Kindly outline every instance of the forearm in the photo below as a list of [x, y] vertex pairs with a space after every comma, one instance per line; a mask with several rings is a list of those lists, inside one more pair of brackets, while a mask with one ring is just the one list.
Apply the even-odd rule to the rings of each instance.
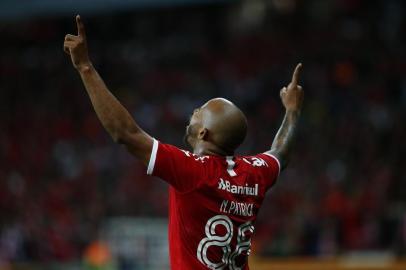
[[300, 114], [300, 110], [296, 111], [286, 111], [285, 116], [282, 123], [280, 128], [277, 133], [274, 140], [270, 151], [273, 155], [277, 156], [281, 164], [282, 168], [286, 167], [289, 161], [291, 149], [296, 133], [297, 126]]
[[102, 124], [114, 141], [127, 146], [131, 152], [146, 162], [148, 158], [145, 154], [149, 152], [148, 148], [152, 140], [135, 122], [131, 115], [113, 95], [109, 90], [95, 69], [91, 64], [89, 64], [77, 69], [80, 75], [95, 111]]
[[79, 15], [76, 15], [76, 22], [78, 31], [78, 35], [66, 34], [63, 49], [70, 57], [73, 65], [79, 73], [89, 96], [92, 104], [97, 115], [102, 124], [113, 139], [114, 141], [125, 145], [130, 152], [145, 164], [148, 163], [153, 143], [153, 139], [138, 126], [130, 114], [110, 92], [101, 78], [90, 62], [88, 54], [86, 35], [84, 26]]

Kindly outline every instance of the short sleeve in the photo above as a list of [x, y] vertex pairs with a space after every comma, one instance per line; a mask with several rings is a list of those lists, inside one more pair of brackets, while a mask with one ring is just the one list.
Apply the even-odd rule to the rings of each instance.
[[267, 152], [263, 153], [262, 153], [255, 156], [253, 157], [258, 159], [258, 164], [263, 164], [263, 166], [261, 166], [261, 173], [269, 187], [273, 186], [279, 176], [281, 170], [281, 166], [279, 160], [273, 155]]
[[188, 151], [182, 150], [172, 145], [160, 143], [154, 138], [153, 146], [146, 174], [156, 176], [167, 182], [178, 191], [183, 192], [191, 191], [199, 186], [204, 178], [206, 173], [204, 167], [208, 157], [200, 157], [195, 155]]

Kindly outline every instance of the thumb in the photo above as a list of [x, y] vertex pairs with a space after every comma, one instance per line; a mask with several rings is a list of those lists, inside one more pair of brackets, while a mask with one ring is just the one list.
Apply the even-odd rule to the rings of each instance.
[[288, 88], [284, 87], [280, 90], [280, 97], [283, 97], [286, 93], [287, 89]]

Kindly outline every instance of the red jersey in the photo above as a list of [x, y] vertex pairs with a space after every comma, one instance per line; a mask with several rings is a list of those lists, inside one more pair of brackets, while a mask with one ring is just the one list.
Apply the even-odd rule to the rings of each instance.
[[254, 232], [255, 221], [266, 192], [274, 183], [280, 172], [280, 165], [278, 160], [267, 152], [253, 156], [198, 156], [174, 146], [161, 143], [154, 139], [153, 147], [147, 173], [161, 178], [170, 184], [169, 197], [169, 244], [171, 269], [178, 270], [221, 269], [240, 270], [247, 270], [251, 244], [251, 238]]

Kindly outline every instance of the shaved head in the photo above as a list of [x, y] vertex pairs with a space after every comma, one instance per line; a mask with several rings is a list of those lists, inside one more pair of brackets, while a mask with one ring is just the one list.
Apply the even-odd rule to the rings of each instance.
[[185, 141], [193, 148], [194, 152], [202, 153], [223, 154], [233, 154], [235, 150], [244, 140], [247, 132], [247, 120], [243, 112], [234, 104], [228, 100], [223, 98], [216, 98], [210, 100], [202, 106], [194, 111], [186, 131]]

